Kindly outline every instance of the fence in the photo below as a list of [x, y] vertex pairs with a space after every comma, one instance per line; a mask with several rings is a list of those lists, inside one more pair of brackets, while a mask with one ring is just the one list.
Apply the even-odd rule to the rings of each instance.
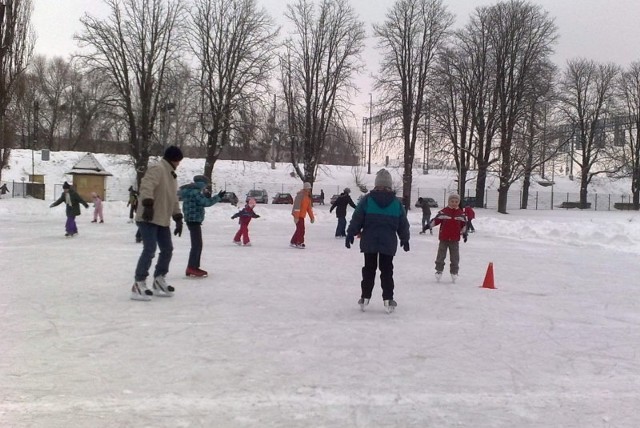
[[27, 196], [43, 200], [45, 199], [45, 184], [41, 183], [36, 183], [21, 181], [22, 182], [10, 181], [8, 182], [3, 182], [0, 188], [0, 196], [4, 198], [9, 197], [27, 197]]

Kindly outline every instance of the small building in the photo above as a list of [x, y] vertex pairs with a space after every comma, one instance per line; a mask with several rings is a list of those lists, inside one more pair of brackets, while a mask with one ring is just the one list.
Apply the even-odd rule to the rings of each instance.
[[74, 188], [83, 199], [88, 202], [92, 200], [91, 193], [94, 192], [104, 201], [106, 197], [106, 177], [113, 175], [105, 170], [92, 153], [88, 153], [79, 160], [67, 174], [72, 175]]

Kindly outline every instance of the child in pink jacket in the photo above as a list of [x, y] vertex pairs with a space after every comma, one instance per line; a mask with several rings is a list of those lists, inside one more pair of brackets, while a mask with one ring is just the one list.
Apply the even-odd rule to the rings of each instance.
[[103, 218], [103, 206], [101, 198], [94, 192], [91, 193], [94, 204], [94, 217], [92, 223], [96, 223], [98, 218], [100, 219], [100, 223], [104, 223]]

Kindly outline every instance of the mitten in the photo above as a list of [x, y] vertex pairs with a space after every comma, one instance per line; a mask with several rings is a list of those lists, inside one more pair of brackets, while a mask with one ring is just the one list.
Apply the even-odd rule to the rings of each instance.
[[225, 196], [226, 192], [227, 191], [222, 190], [218, 192], [217, 196], [221, 199]]
[[181, 237], [182, 232], [183, 228], [183, 215], [181, 214], [176, 214], [172, 216], [174, 217], [173, 218], [176, 223], [176, 225], [174, 231], [174, 235], [177, 236]]
[[464, 243], [466, 243], [468, 238], [468, 234], [464, 233], [466, 234], [463, 234], [463, 239]]
[[260, 218], [260, 215], [256, 214], [255, 213], [254, 218]]
[[310, 220], [310, 224], [311, 222], [313, 224], [315, 221], [314, 217], [313, 219], [312, 217]]
[[142, 201], [143, 209], [142, 220], [147, 222], [151, 222], [153, 220], [154, 214], [154, 207], [153, 209], [154, 200], [152, 199], [145, 199]]
[[401, 240], [400, 244], [405, 252], [408, 252], [410, 249], [409, 241], [407, 240], [408, 241]]
[[350, 249], [352, 244], [354, 243], [354, 236], [350, 235], [347, 235], [345, 240], [345, 244], [346, 248]]

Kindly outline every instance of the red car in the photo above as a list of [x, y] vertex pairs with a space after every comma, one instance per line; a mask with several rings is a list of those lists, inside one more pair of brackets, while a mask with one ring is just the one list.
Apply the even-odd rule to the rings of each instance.
[[272, 204], [293, 204], [293, 198], [291, 194], [289, 193], [276, 193], [274, 197], [272, 199]]

